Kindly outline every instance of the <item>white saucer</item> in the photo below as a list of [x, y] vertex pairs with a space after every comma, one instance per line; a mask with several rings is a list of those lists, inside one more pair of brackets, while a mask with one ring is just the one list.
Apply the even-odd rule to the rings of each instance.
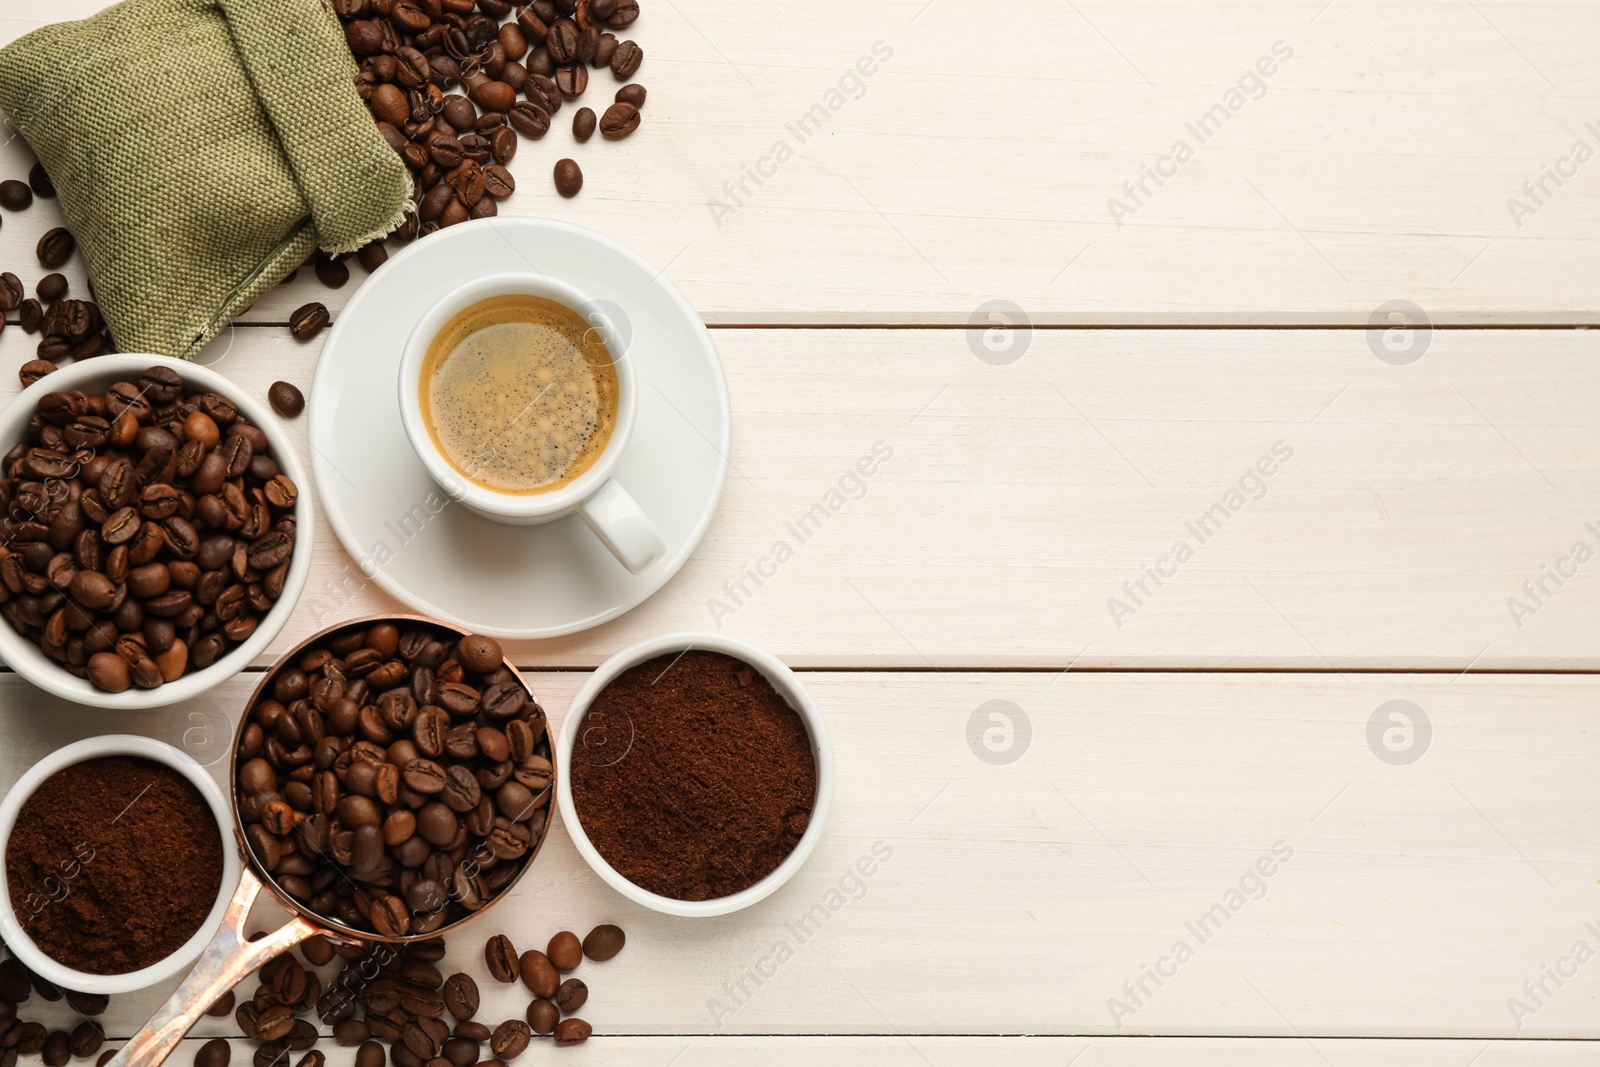
[[[549, 220], [495, 218], [455, 226], [415, 242], [391, 257], [355, 294], [327, 336], [308, 403], [313, 468], [322, 504], [335, 533], [369, 578], [419, 613], [510, 638], [551, 638], [599, 625], [637, 606], [663, 586], [685, 562], [708, 528], [724, 484], [730, 440], [730, 409], [726, 383], [711, 336], [695, 311], [667, 279], [634, 252], [593, 231]], [[615, 477], [656, 523], [668, 547], [662, 559], [638, 575], [631, 575], [575, 515], [536, 527], [513, 527], [492, 522], [448, 501], [411, 449], [400, 421], [397, 374], [403, 345], [428, 306], [473, 276], [532, 268], [566, 282], [604, 304], [625, 341], [640, 386], [636, 428]]]

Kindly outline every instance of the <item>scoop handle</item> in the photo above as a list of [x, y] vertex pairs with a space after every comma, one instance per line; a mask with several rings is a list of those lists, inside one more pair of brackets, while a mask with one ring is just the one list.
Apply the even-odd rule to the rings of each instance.
[[218, 999], [275, 956], [322, 931], [311, 922], [299, 914], [282, 927], [254, 941], [244, 941], [244, 924], [264, 884], [246, 863], [239, 886], [229, 904], [220, 927], [185, 980], [157, 1012], [115, 1056], [107, 1067], [157, 1067], [170, 1056], [197, 1022]]

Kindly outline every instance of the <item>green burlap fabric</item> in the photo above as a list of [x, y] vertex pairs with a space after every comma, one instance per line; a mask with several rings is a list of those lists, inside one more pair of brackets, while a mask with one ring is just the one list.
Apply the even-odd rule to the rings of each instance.
[[383, 142], [352, 84], [356, 71], [335, 16], [322, 0], [125, 0], [90, 18], [42, 28], [0, 50], [0, 106], [36, 153], [56, 186], [63, 212], [84, 256], [98, 303], [119, 349], [191, 357], [235, 316], [279, 282], [315, 249], [346, 253], [387, 234], [401, 222], [412, 191], [409, 176], [398, 156]]

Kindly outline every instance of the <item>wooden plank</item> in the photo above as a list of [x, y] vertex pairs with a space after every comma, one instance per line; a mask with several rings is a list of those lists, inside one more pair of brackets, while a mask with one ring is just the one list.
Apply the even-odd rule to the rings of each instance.
[[[453, 942], [446, 968], [481, 968], [481, 939], [503, 929], [525, 948], [560, 930], [616, 921], [630, 933], [623, 956], [580, 972], [593, 991], [585, 1016], [605, 1034], [1033, 1034], [1150, 1036], [1599, 1038], [1600, 965], [1572, 958], [1577, 942], [1600, 948], [1594, 862], [1600, 834], [1592, 787], [1600, 736], [1592, 727], [1595, 678], [1124, 674], [1070, 675], [810, 673], [805, 679], [831, 723], [839, 783], [827, 833], [805, 870], [767, 901], [730, 919], [692, 923], [631, 906], [586, 869], [560, 828], [512, 899]], [[67, 740], [109, 725], [104, 715], [65, 706], [0, 675], [0, 781]], [[183, 740], [221, 772], [220, 725], [243, 704], [248, 678], [175, 710], [119, 719], [114, 726]], [[559, 723], [583, 673], [534, 674], [540, 699]], [[521, 1013], [527, 994], [493, 989], [482, 1012], [493, 1020]], [[125, 1034], [155, 998], [121, 998], [107, 1024]], [[1403, 723], [1377, 711], [1395, 699], [1413, 703], [1408, 749]], [[1566, 971], [1559, 988], [1543, 969]], [[1145, 967], [1167, 970], [1158, 987]]]
[[[628, 616], [583, 635], [515, 646], [526, 665], [591, 666], [633, 640], [669, 630], [721, 628], [764, 644], [795, 665], [833, 667], [1265, 667], [1307, 669], [1590, 669], [1600, 588], [1571, 555], [1576, 542], [1600, 548], [1596, 436], [1600, 375], [1596, 334], [1576, 331], [1435, 331], [1422, 361], [1400, 368], [1376, 359], [1364, 331], [1033, 331], [1018, 362], [996, 367], [975, 357], [965, 330], [717, 330], [735, 407], [732, 466], [720, 512], [701, 548], [667, 589]], [[279, 649], [340, 618], [391, 609], [321, 522], [315, 571]], [[202, 356], [259, 398], [279, 376], [309, 387], [319, 344], [299, 345], [278, 329], [237, 329]], [[29, 339], [13, 328], [0, 337], [0, 361], [16, 366]], [[853, 467], [877, 445], [893, 452], [871, 478], [857, 478]], [[1544, 573], [1559, 566], [1579, 573], [1558, 585]], [[1176, 542], [1185, 542], [1194, 557], [1177, 566]], [[1159, 588], [1145, 570], [1159, 566], [1170, 575]], [[19, 388], [7, 375], [0, 399]], [[794, 554], [779, 566], [779, 541]]]
[[[1581, 1042], [1492, 1042], [1241, 1039], [1146, 1039], [874, 1037], [839, 1038], [753, 1037], [595, 1037], [582, 1048], [560, 1050], [560, 1061], [579, 1067], [595, 1064], [670, 1067], [675, 1063], [720, 1067], [831, 1067], [838, 1064], [872, 1064], [884, 1067], [965, 1067], [972, 1064], [1009, 1064], [1018, 1067], [1167, 1067], [1171, 1065], [1267, 1067], [1324, 1067], [1328, 1064], [1367, 1064], [1371, 1067], [1459, 1067], [1477, 1051], [1476, 1067], [1562, 1067], [1593, 1062], [1594, 1046]], [[331, 1067], [346, 1067], [355, 1060], [351, 1050], [330, 1047], [324, 1050]], [[254, 1048], [249, 1042], [234, 1041], [233, 1063], [248, 1063]], [[199, 1039], [188, 1041], [173, 1055], [172, 1063], [189, 1063]]]
[[[1375, 0], [1245, 0], [1222, 11], [1177, 0], [1014, 4], [1007, 20], [974, 20], [970, 7], [934, 0], [765, 4], [759, 20], [734, 0], [649, 5], [632, 33], [648, 52], [639, 78], [651, 88], [642, 131], [626, 142], [573, 144], [565, 110], [544, 142], [524, 145], [513, 167], [521, 189], [504, 210], [574, 220], [625, 240], [665, 269], [712, 323], [965, 323], [987, 301], [1005, 297], [1038, 323], [1364, 323], [1388, 300], [1413, 300], [1436, 322], [1595, 322], [1600, 315], [1591, 279], [1600, 265], [1600, 184], [1573, 147], [1600, 148], [1596, 25], [1580, 0], [1421, 0], [1398, 7]], [[0, 41], [46, 22], [96, 11], [104, 0], [69, 0], [39, 8], [11, 0], [0, 6]], [[33, 243], [56, 212], [38, 209], [6, 218], [0, 263], [31, 266]], [[345, 297], [304, 280], [259, 302], [252, 318], [277, 322], [309, 298], [340, 307]], [[563, 154], [582, 162], [587, 187], [574, 202], [559, 200], [548, 175]], [[20, 173], [26, 158], [15, 148], [0, 156], [0, 173]], [[600, 73], [588, 102], [609, 103], [614, 80]], [[1176, 164], [1179, 141], [1194, 155]]]

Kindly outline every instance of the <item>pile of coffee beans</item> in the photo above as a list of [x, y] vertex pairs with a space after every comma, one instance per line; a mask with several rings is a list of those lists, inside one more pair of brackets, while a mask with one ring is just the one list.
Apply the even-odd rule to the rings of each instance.
[[[518, 1059], [537, 1038], [550, 1038], [557, 1048], [581, 1045], [592, 1035], [592, 1025], [575, 1015], [588, 1001], [588, 984], [569, 975], [586, 959], [598, 962], [615, 958], [626, 942], [622, 929], [604, 924], [580, 941], [570, 930], [552, 936], [545, 951], [531, 950], [518, 956], [506, 935], [491, 937], [484, 953], [493, 982], [523, 985], [536, 995], [522, 1015], [491, 1026], [477, 1018], [485, 1000], [474, 977], [461, 971], [445, 976], [438, 966], [447, 955], [443, 939], [414, 940], [398, 944], [335, 944], [318, 935], [301, 944], [299, 951], [280, 954], [258, 971], [259, 983], [246, 1001], [230, 991], [207, 1014], [234, 1018], [242, 1033], [257, 1044], [251, 1067], [324, 1067], [324, 1054], [316, 1050], [320, 1025], [329, 1028], [336, 1045], [355, 1048], [356, 1067], [469, 1067]], [[224, 1039], [204, 1043], [195, 1053], [194, 1067], [230, 1067], [231, 1050]]]
[[41, 397], [24, 439], [4, 455], [0, 492], [0, 616], [70, 672], [109, 692], [155, 687], [211, 665], [231, 647], [248, 639], [282, 594], [297, 540], [296, 506], [299, 490], [270, 454], [267, 437], [220, 394], [187, 392], [182, 377], [170, 367], [154, 366], [135, 380], [116, 381], [103, 394], [56, 390]]
[[[516, 186], [506, 167], [516, 153], [519, 137], [544, 138], [563, 102], [580, 98], [589, 86], [589, 69], [609, 68], [617, 82], [630, 82], [643, 61], [643, 50], [633, 40], [619, 40], [615, 33], [633, 25], [640, 13], [637, 0], [540, 0], [515, 6], [507, 0], [335, 0], [334, 7], [345, 26], [347, 42], [360, 67], [357, 85], [383, 136], [414, 173], [416, 213], [396, 236], [405, 241], [445, 226], [496, 214], [496, 201], [510, 195]], [[576, 140], [585, 142], [597, 127], [608, 140], [626, 137], [639, 127], [644, 87], [628, 83], [598, 120], [589, 108], [580, 109], [573, 124]], [[573, 196], [582, 183], [576, 163], [568, 158], [556, 167], [556, 183], [563, 196]]]
[[290, 897], [349, 929], [392, 937], [433, 933], [481, 909], [512, 883], [537, 850], [545, 834], [554, 773], [546, 716], [493, 639], [426, 624], [377, 622], [341, 628], [270, 675], [250, 709], [236, 757], [237, 798], [246, 838], [258, 863]]
[[[86, 994], [63, 990], [30, 970], [15, 956], [0, 963], [0, 1067], [15, 1067], [20, 1057], [40, 1056], [46, 1067], [65, 1067], [70, 1061], [98, 1056], [97, 1067], [103, 1067], [116, 1053], [116, 1049], [104, 1049], [105, 1033], [97, 1019], [109, 1008], [109, 997], [98, 994]], [[82, 1018], [68, 1029], [51, 1029], [39, 1022], [26, 1020], [20, 1015], [21, 1007], [35, 996], [46, 1004], [61, 1002]]]

